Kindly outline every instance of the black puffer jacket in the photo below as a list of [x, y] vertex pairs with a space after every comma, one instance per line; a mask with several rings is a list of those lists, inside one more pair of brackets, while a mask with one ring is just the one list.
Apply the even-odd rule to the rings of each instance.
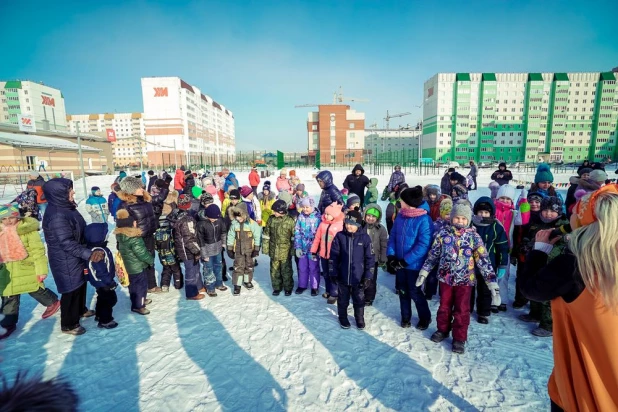
[[43, 231], [48, 248], [49, 264], [59, 293], [68, 293], [77, 289], [88, 280], [83, 271], [88, 267], [88, 261], [92, 252], [86, 245], [84, 234], [86, 223], [82, 216], [76, 209], [76, 204], [68, 199], [69, 193], [73, 186], [73, 182], [69, 179], [55, 178], [48, 181], [42, 188], [49, 205], [43, 219]]
[[326, 208], [333, 203], [338, 203], [344, 205], [346, 204], [343, 201], [342, 195], [339, 189], [333, 184], [333, 180], [332, 173], [327, 170], [323, 170], [316, 176], [316, 180], [321, 180], [325, 183], [321, 193], [318, 206], [318, 211], [323, 215]]
[[192, 190], [195, 185], [195, 180], [194, 175], [190, 174], [185, 176], [185, 186], [183, 190], [183, 193], [192, 196]]
[[205, 216], [205, 209], [201, 209], [198, 215], [197, 230], [197, 236], [201, 251], [202, 258], [207, 257], [214, 256], [220, 253], [223, 247], [226, 243], [227, 232], [225, 223], [222, 217], [219, 217], [216, 221], [212, 221]]
[[164, 201], [165, 201], [169, 193], [169, 188], [160, 188], [157, 194], [152, 196], [151, 202], [155, 216], [157, 222], [162, 214]]
[[147, 187], [147, 190], [149, 193], [152, 187], [155, 183], [158, 178], [156, 175], [152, 175], [154, 176], [150, 176], [149, 179]]
[[138, 227], [141, 229], [143, 237], [148, 237], [153, 235], [157, 228], [158, 224], [151, 201], [152, 199], [148, 192], [144, 192], [143, 196], [138, 196], [129, 194], [121, 190], [117, 193], [122, 203], [119, 209], [126, 209], [132, 217], [136, 219]]
[[200, 257], [200, 249], [197, 237], [197, 231], [195, 219], [186, 211], [178, 209], [174, 209], [174, 211], [168, 215], [166, 219], [169, 221], [173, 231], [174, 243], [176, 252], [179, 258], [184, 261], [190, 261]]
[[[347, 176], [343, 183], [343, 187], [349, 190], [350, 193], [354, 193], [358, 195], [360, 199], [360, 204], [363, 205], [364, 203], [365, 191], [370, 182], [369, 178], [364, 175], [364, 171], [363, 167], [358, 163], [353, 169], [351, 174]], [[361, 175], [357, 177], [355, 173], [357, 170], [361, 170]]]

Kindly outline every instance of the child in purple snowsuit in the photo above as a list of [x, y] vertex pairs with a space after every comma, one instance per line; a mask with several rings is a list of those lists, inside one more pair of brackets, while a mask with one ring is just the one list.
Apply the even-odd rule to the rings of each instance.
[[321, 215], [315, 208], [315, 203], [312, 197], [304, 197], [299, 203], [300, 213], [297, 219], [295, 228], [294, 243], [295, 252], [298, 259], [298, 287], [295, 293], [301, 294], [310, 286], [312, 296], [317, 296], [320, 282], [319, 265], [317, 257], [311, 253], [311, 248], [318, 228], [321, 221]]

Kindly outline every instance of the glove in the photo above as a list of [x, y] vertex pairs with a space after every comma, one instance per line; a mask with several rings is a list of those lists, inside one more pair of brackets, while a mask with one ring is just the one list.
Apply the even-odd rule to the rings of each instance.
[[255, 247], [257, 248], [254, 248], [251, 254], [251, 257], [254, 258], [258, 257], [259, 255], [259, 249], [260, 251], [259, 247]]
[[415, 285], [417, 286], [415, 287], [421, 287], [424, 283], [429, 274], [430, 273], [425, 270], [421, 270], [418, 277]]
[[46, 279], [47, 275], [37, 275], [37, 280], [40, 284], [41, 283]]
[[494, 306], [500, 306], [501, 302], [501, 300], [499, 292], [499, 286], [496, 282], [492, 282], [488, 284], [488, 288], [490, 291], [492, 296], [492, 300], [491, 305]]
[[397, 259], [393, 256], [388, 256], [387, 259], [387, 265], [386, 263], [387, 272], [390, 274], [396, 274], [397, 269], [396, 267]]
[[206, 257], [202, 259], [203, 261], [208, 262], [209, 261], [209, 257]]
[[95, 263], [99, 262], [105, 258], [105, 252], [101, 250], [97, 250], [91, 253], [90, 260], [91, 261]]
[[498, 268], [497, 273], [497, 279], [499, 279], [503, 278], [506, 273], [506, 268]]
[[301, 249], [296, 249], [295, 251], [296, 257], [300, 259], [301, 258], [303, 257], [303, 253]]
[[235, 252], [233, 250], [229, 249], [227, 250], [227, 254], [230, 259], [234, 259], [235, 257]]
[[313, 253], [309, 253], [309, 258], [313, 261], [317, 261], [317, 255]]
[[398, 269], [400, 269], [405, 268], [409, 266], [407, 262], [403, 259], [399, 259], [397, 263], [398, 263]]

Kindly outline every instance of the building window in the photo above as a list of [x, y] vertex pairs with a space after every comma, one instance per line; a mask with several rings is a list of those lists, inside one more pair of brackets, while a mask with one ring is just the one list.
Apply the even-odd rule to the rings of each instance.
[[355, 124], [354, 123], [350, 123], [349, 126], [350, 129], [354, 129], [355, 128]]
[[317, 125], [312, 125], [312, 130], [315, 131], [317, 130]]

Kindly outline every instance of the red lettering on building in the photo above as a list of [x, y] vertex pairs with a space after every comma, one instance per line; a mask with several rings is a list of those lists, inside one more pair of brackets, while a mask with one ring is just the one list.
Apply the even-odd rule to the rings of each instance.
[[32, 123], [30, 118], [26, 118], [22, 117], [21, 119], [21, 123], [24, 125], [31, 125]]
[[166, 87], [154, 87], [154, 91], [155, 91], [154, 97], [167, 97], [168, 95], [168, 88]]
[[55, 107], [55, 102], [54, 98], [47, 96], [43, 96], [42, 94], [42, 104], [45, 105]]
[[107, 140], [110, 142], [114, 142], [118, 139], [116, 139], [116, 134], [114, 129], [106, 129], [107, 136]]

